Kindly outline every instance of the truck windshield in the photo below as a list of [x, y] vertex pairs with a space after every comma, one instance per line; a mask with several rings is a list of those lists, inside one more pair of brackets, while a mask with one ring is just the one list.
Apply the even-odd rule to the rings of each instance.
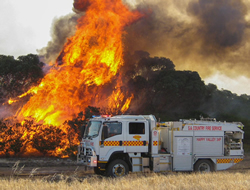
[[84, 137], [82, 138], [94, 137], [98, 136], [101, 125], [102, 122], [100, 121], [89, 121], [88, 125], [87, 125], [85, 130]]

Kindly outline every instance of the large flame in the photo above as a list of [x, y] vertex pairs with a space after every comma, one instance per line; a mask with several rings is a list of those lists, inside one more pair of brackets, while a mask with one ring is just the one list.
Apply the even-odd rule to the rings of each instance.
[[[47, 124], [60, 125], [66, 120], [72, 118], [72, 116], [84, 110], [85, 107], [92, 104], [95, 99], [94, 93], [100, 90], [98, 87], [114, 80], [119, 68], [123, 63], [123, 48], [122, 44], [123, 28], [142, 15], [137, 12], [131, 12], [127, 7], [123, 5], [121, 0], [94, 0], [88, 1], [89, 5], [85, 15], [78, 20], [77, 30], [74, 36], [68, 39], [58, 59], [58, 63], [44, 78], [39, 86], [31, 90], [34, 94], [29, 101], [18, 114], [19, 118], [32, 116], [37, 122], [42, 121]], [[78, 3], [86, 3], [86, 1], [78, 1]], [[118, 95], [121, 92], [117, 91]]]
[[[79, 0], [74, 3], [75, 8], [81, 11], [86, 11], [84, 15], [78, 21], [77, 29], [75, 35], [68, 39], [68, 40], [50, 71], [43, 79], [39, 85], [30, 89], [29, 91], [18, 97], [20, 98], [28, 94], [32, 94], [30, 99], [16, 114], [18, 120], [24, 125], [27, 118], [32, 119], [32, 126], [28, 130], [24, 130], [21, 139], [25, 140], [27, 136], [30, 138], [45, 130], [44, 126], [56, 126], [64, 135], [68, 130], [63, 123], [67, 120], [71, 119], [90, 105], [107, 106], [107, 107], [125, 112], [128, 108], [133, 95], [124, 94], [121, 90], [122, 82], [119, 78], [118, 70], [123, 63], [123, 47], [122, 38], [124, 34], [123, 28], [143, 16], [137, 11], [132, 12], [119, 0]], [[62, 139], [64, 146], [57, 149], [52, 155], [57, 155], [69, 146], [70, 141], [66, 139]], [[26, 147], [27, 152], [34, 152], [31, 142]], [[106, 84], [112, 84], [110, 90], [105, 89]], [[78, 144], [77, 139], [73, 137], [73, 144]], [[9, 100], [10, 104], [17, 100]], [[34, 129], [39, 125], [39, 130]], [[107, 90], [109, 93], [104, 94]]]

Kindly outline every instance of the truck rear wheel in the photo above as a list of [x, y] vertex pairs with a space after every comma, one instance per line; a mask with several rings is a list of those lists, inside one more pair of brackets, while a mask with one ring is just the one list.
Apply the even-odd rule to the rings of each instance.
[[124, 176], [128, 174], [129, 170], [128, 164], [124, 161], [120, 159], [118, 159], [113, 161], [108, 165], [107, 172], [107, 176], [114, 177], [119, 177]]
[[203, 173], [204, 172], [210, 172], [214, 171], [214, 167], [213, 163], [209, 160], [201, 160], [203, 159], [199, 160], [195, 163], [194, 170], [195, 171]]

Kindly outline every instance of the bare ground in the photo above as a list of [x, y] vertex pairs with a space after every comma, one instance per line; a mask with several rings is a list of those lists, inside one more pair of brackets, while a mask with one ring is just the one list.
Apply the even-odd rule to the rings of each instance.
[[83, 175], [93, 174], [93, 171], [88, 169], [86, 171], [85, 166], [77, 164], [75, 160], [69, 159], [54, 158], [50, 158], [46, 157], [47, 158], [0, 158], [0, 177], [18, 176], [20, 177], [41, 176], [45, 176], [58, 174], [69, 175], [67, 176], [73, 175], [77, 177]]
[[[47, 158], [0, 158], [0, 178], [17, 177], [37, 177], [54, 176], [59, 175], [79, 177], [83, 177], [95, 175], [92, 169], [88, 169], [86, 170], [85, 166], [77, 164], [76, 160], [68, 159], [55, 158], [51, 158], [45, 157]], [[239, 172], [244, 173], [250, 171], [250, 154], [246, 155], [243, 161], [230, 168], [225, 171], [229, 172]], [[223, 170], [219, 172], [224, 172]]]

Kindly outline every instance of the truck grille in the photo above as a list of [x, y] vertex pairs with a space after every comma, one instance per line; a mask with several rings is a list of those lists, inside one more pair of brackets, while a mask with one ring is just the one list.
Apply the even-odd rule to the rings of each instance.
[[93, 156], [92, 151], [90, 148], [86, 148], [86, 155], [89, 156]]
[[[93, 156], [92, 151], [92, 150], [93, 149], [89, 148], [80, 147], [80, 153], [86, 156]], [[86, 152], [84, 151], [86, 148]]]

